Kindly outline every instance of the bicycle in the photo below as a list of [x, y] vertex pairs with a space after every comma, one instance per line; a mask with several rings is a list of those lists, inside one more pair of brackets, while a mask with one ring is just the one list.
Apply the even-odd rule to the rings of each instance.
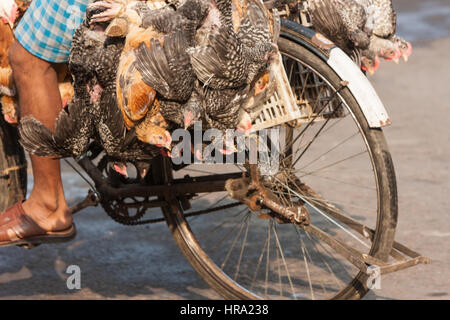
[[[270, 176], [261, 175], [258, 164], [249, 163], [200, 167], [196, 165], [175, 165], [166, 157], [158, 157], [152, 162], [151, 173], [144, 179], [119, 177], [107, 167], [107, 159], [96, 145], [78, 163], [93, 183], [88, 198], [71, 209], [75, 213], [87, 206], [100, 204], [109, 216], [119, 223], [131, 226], [149, 223], [166, 222], [177, 244], [191, 265], [205, 281], [223, 297], [229, 299], [353, 299], [362, 298], [371, 288], [374, 277], [431, 261], [426, 257], [394, 241], [398, 215], [396, 181], [393, 163], [382, 128], [390, 123], [387, 113], [373, 88], [360, 70], [339, 48], [307, 26], [307, 16], [301, 11], [294, 12], [287, 4], [282, 21], [278, 44], [283, 64], [279, 66], [276, 88], [268, 101], [256, 108], [257, 115], [253, 125], [254, 130], [278, 129], [279, 143], [270, 153], [278, 151], [280, 165], [276, 173]], [[0, 188], [8, 191], [0, 206], [0, 210], [15, 202], [18, 194], [23, 193], [26, 179], [25, 160], [15, 131], [2, 122], [1, 131], [11, 137], [9, 141], [2, 134], [0, 157], [14, 151], [0, 172], [6, 172], [11, 188], [6, 187], [5, 175], [0, 176]], [[163, 216], [144, 219], [151, 208], [161, 208]]]

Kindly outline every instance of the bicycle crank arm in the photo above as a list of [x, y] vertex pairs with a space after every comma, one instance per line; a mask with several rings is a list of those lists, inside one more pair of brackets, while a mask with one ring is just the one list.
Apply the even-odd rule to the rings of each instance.
[[88, 207], [95, 206], [99, 205], [99, 200], [96, 194], [91, 190], [89, 190], [88, 194], [84, 200], [80, 202], [69, 208], [69, 209], [72, 214], [73, 215], [83, 210]]

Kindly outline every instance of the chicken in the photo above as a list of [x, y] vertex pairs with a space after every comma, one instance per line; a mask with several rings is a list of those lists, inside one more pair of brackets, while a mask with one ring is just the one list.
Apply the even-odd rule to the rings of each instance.
[[277, 11], [269, 12], [261, 1], [257, 0], [232, 0], [233, 8], [232, 15], [234, 30], [237, 34], [238, 38], [242, 41], [245, 46], [252, 46], [255, 42], [268, 42], [277, 43], [279, 35], [279, 18]]
[[406, 41], [406, 40], [401, 37], [397, 35], [394, 35], [392, 39], [397, 45], [399, 49], [401, 57], [403, 58], [405, 62], [407, 62], [409, 58], [409, 57], [412, 53], [412, 47], [411, 43]]
[[352, 0], [312, 0], [310, 3], [310, 8], [309, 12], [311, 17], [312, 23], [315, 29], [326, 36], [349, 55], [355, 57], [355, 51], [367, 49], [370, 43], [370, 34], [364, 30], [367, 18], [365, 9], [362, 5]]
[[6, 95], [2, 95], [0, 101], [1, 99], [2, 113], [4, 118], [7, 123], [14, 125], [18, 123], [18, 117], [19, 119], [18, 110], [17, 98]]
[[374, 51], [368, 50], [364, 50], [360, 59], [361, 64], [361, 68], [362, 70], [368, 72], [372, 77], [379, 67], [380, 63], [380, 61], [378, 57], [375, 53]]
[[250, 85], [244, 85], [239, 88], [220, 89], [215, 89], [205, 88], [201, 86], [197, 86], [196, 90], [203, 102], [203, 110], [202, 119], [206, 128], [212, 128], [220, 130], [224, 130], [236, 128], [240, 119], [240, 110], [244, 105], [248, 97], [248, 93], [250, 89]]
[[162, 0], [151, 0], [147, 1], [131, 0], [108, 0], [104, 1], [96, 1], [88, 6], [88, 11], [93, 13], [90, 17], [91, 23], [104, 23], [108, 22], [108, 26], [106, 30], [106, 35], [114, 37], [124, 37], [135, 27], [141, 26], [143, 16], [149, 14], [151, 10], [159, 9], [166, 6], [166, 2]]
[[181, 103], [176, 101], [164, 100], [159, 100], [160, 106], [160, 110], [162, 115], [165, 119], [174, 123], [179, 127], [183, 127], [187, 130], [189, 128], [193, 125], [195, 121], [201, 120], [202, 114], [202, 109], [203, 103], [201, 97], [194, 90], [189, 99], [186, 103]]
[[198, 27], [199, 27], [209, 12], [210, 5], [208, 0], [185, 0], [180, 2], [175, 11], [171, 5], [157, 10], [152, 10], [142, 13], [143, 21], [142, 27], [145, 28], [152, 27], [164, 34], [168, 35], [174, 32], [182, 30], [188, 44], [192, 46], [194, 41], [194, 36]]
[[[396, 27], [396, 15], [391, 0], [311, 0], [310, 12], [313, 25], [316, 30], [323, 33], [333, 41], [359, 64], [360, 64], [362, 69], [372, 74], [376, 71], [379, 66], [379, 61], [378, 57], [398, 63], [398, 60], [402, 55], [406, 61], [411, 53], [411, 45], [404, 40], [395, 35]], [[401, 44], [402, 50], [399, 49]]]
[[0, 94], [10, 96], [15, 96], [15, 90], [12, 75], [12, 70], [9, 64], [8, 57], [8, 52], [10, 47], [14, 41], [14, 37], [11, 29], [8, 24], [0, 22]]
[[62, 106], [63, 108], [65, 107], [73, 100], [74, 96], [74, 90], [73, 86], [71, 82], [67, 80], [68, 81], [59, 82], [58, 85], [61, 97], [62, 102]]
[[89, 119], [83, 100], [78, 99], [74, 99], [66, 108], [61, 111], [56, 121], [54, 133], [31, 115], [21, 119], [19, 127], [20, 136], [21, 136], [20, 142], [25, 149], [32, 154], [39, 156], [48, 156], [56, 158], [74, 157], [77, 158], [83, 155], [87, 150], [90, 139], [93, 134], [93, 127], [92, 123]]
[[256, 32], [251, 32], [247, 37], [254, 40], [250, 46], [243, 43], [235, 31], [233, 23], [232, 4], [230, 0], [217, 0], [215, 4], [211, 2], [211, 7], [205, 21], [196, 35], [196, 46], [188, 49], [194, 71], [197, 77], [204, 85], [217, 90], [232, 88], [238, 88], [244, 85], [251, 83], [256, 75], [268, 62], [273, 55], [277, 53], [277, 47], [270, 41], [262, 41], [262, 38], [258, 36]]
[[[9, 48], [12, 43], [13, 39], [12, 33], [8, 25], [0, 23], [0, 95], [1, 95], [0, 99], [2, 107], [2, 113], [6, 121], [11, 124], [15, 124], [18, 120], [18, 116], [17, 112], [18, 108], [16, 99], [14, 98], [15, 94], [15, 88], [13, 82], [12, 74], [12, 70], [10, 66], [9, 67], [8, 56], [7, 58]], [[7, 50], [3, 49], [7, 48]]]
[[160, 112], [152, 113], [153, 112], [148, 112], [145, 117], [135, 128], [136, 135], [139, 140], [151, 145], [154, 145], [160, 148], [165, 148], [170, 150], [171, 148], [172, 139], [170, 133], [167, 131], [168, 125], [164, 118]]
[[396, 31], [396, 19], [397, 21], [396, 13], [393, 7], [392, 0], [352, 0], [362, 5], [365, 10], [367, 18], [366, 21], [365, 29], [370, 31], [374, 35], [378, 37], [387, 39], [392, 37]]
[[396, 30], [396, 19], [397, 21], [396, 13], [393, 7], [392, 0], [356, 0], [364, 6], [368, 14], [368, 20], [366, 28], [370, 29], [375, 38], [385, 39], [391, 43], [386, 42], [382, 51], [378, 54], [388, 61], [392, 60], [396, 62], [398, 58], [402, 57], [407, 62], [412, 52], [412, 47], [410, 43], [395, 34]]
[[195, 30], [206, 14], [207, 6], [203, 0], [187, 0], [175, 11], [171, 6], [156, 10], [150, 10], [148, 6], [138, 3], [133, 7], [142, 19], [142, 24], [138, 25], [141, 21], [137, 19], [132, 23], [128, 23], [131, 28], [126, 35], [126, 44], [121, 59], [118, 72], [118, 82], [117, 86], [119, 103], [128, 128], [134, 127], [134, 122], [141, 120], [153, 106], [157, 91], [165, 115], [169, 116], [169, 120], [181, 125], [192, 122], [195, 117], [193, 108], [191, 113], [187, 112], [188, 121], [177, 117], [184, 114], [178, 108], [181, 104], [185, 104], [191, 95], [195, 78], [188, 56], [185, 51], [188, 46], [193, 44]]
[[382, 58], [387, 61], [394, 61], [396, 64], [401, 55], [401, 53], [398, 47], [395, 42], [391, 39], [387, 39], [378, 37], [372, 34], [370, 44], [368, 50], [373, 54]]
[[[127, 167], [127, 162], [133, 163], [136, 167], [142, 179], [148, 172], [151, 160], [159, 154], [160, 147], [169, 147], [171, 142], [171, 138], [166, 136], [169, 133], [157, 124], [162, 125], [161, 123], [154, 124], [150, 122], [146, 122], [146, 119], [150, 119], [150, 113], [142, 122], [143, 124], [137, 125], [132, 131], [127, 131], [122, 113], [118, 107], [115, 92], [115, 88], [111, 88], [111, 91], [104, 91], [103, 94], [100, 120], [97, 125], [97, 130], [100, 142], [105, 150], [108, 160], [112, 163], [111, 167], [117, 172], [128, 178]], [[158, 135], [164, 135], [161, 140]]]
[[149, 47], [143, 42], [136, 51], [136, 68], [141, 73], [143, 81], [148, 85], [156, 90], [164, 99], [183, 102], [187, 101], [191, 95], [194, 87], [194, 82], [196, 78], [189, 60], [189, 56], [186, 52], [188, 45], [183, 31], [178, 31], [164, 36], [161, 41], [152, 39]]
[[151, 106], [152, 106], [156, 96], [156, 91], [142, 81], [142, 76], [136, 68], [136, 57], [133, 51], [128, 51], [124, 50], [120, 60], [120, 62], [117, 73], [117, 80], [116, 88], [119, 108], [122, 112], [127, 128], [130, 129], [135, 125], [135, 122], [143, 119]]

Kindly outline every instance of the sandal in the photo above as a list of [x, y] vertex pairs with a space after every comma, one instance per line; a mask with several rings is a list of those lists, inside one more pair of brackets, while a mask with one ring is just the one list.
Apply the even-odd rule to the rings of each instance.
[[30, 217], [26, 215], [21, 202], [19, 202], [0, 214], [0, 247], [15, 246], [13, 245], [21, 246], [25, 248], [32, 248], [40, 244], [47, 243], [58, 243], [70, 241], [76, 236], [76, 229], [74, 223], [67, 229], [59, 231], [47, 231], [43, 229]]

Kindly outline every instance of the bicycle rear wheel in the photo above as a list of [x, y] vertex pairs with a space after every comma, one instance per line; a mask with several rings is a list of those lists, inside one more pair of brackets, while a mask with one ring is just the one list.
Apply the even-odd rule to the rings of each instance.
[[[267, 180], [266, 185], [285, 207], [292, 207], [301, 202], [307, 209], [314, 225], [351, 247], [383, 261], [387, 260], [393, 244], [397, 219], [396, 179], [391, 157], [382, 129], [370, 129], [358, 103], [335, 72], [319, 57], [312, 51], [287, 38], [280, 38], [279, 47], [285, 61], [285, 67], [298, 102], [311, 110], [314, 116], [308, 124], [298, 125], [292, 122], [280, 127], [280, 167], [278, 173]], [[232, 199], [225, 193], [191, 195], [191, 209], [183, 210], [176, 199], [163, 209], [167, 222], [175, 240], [192, 266], [209, 285], [226, 299], [355, 299], [363, 297], [369, 291], [366, 284], [367, 276], [306, 228], [302, 228], [278, 218], [266, 210], [260, 213], [250, 211], [248, 207]], [[242, 167], [230, 165], [212, 165], [208, 167], [188, 167], [175, 174], [208, 175], [240, 170], [245, 171]], [[355, 226], [345, 224], [335, 217], [350, 218], [366, 226], [362, 235], [355, 231]]]

